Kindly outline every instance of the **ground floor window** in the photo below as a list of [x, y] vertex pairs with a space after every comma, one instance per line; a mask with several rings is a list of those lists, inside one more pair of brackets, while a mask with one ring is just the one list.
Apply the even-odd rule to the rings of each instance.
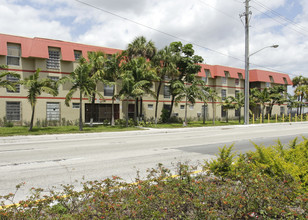
[[47, 102], [46, 109], [46, 115], [47, 115], [46, 117], [48, 121], [60, 121], [60, 104], [57, 102]]
[[236, 109], [235, 110], [235, 116], [238, 117], [240, 116], [240, 108]]
[[20, 121], [21, 117], [20, 114], [21, 116], [20, 112], [21, 114], [20, 107], [20, 102], [6, 102], [6, 117], [8, 121]]
[[201, 112], [203, 118], [204, 116], [207, 117], [208, 113], [208, 105], [202, 105], [202, 107]]
[[[90, 122], [91, 118], [93, 118], [93, 122], [103, 122], [106, 120], [110, 120], [111, 122], [112, 114], [112, 105], [110, 104], [100, 104], [96, 103], [94, 104], [88, 103], [90, 104], [85, 104], [85, 120], [86, 122]], [[114, 119], [119, 119], [119, 104], [114, 104]], [[130, 109], [130, 103], [129, 105], [129, 111]]]
[[281, 106], [280, 109], [280, 115], [282, 118], [283, 114], [285, 114], [285, 107]]
[[221, 117], [226, 117], [227, 112], [226, 111], [224, 107], [222, 105], [221, 108]]

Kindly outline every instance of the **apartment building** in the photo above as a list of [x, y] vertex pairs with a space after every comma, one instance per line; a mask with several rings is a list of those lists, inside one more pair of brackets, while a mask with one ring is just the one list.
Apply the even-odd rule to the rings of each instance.
[[[21, 79], [27, 78], [35, 72], [37, 68], [41, 68], [40, 77], [46, 77], [56, 80], [71, 73], [75, 69], [78, 64], [78, 59], [82, 56], [86, 58], [89, 51], [102, 51], [108, 54], [113, 54], [122, 51], [117, 49], [108, 48], [41, 38], [30, 38], [0, 34], [0, 64], [8, 65], [8, 71], [13, 71], [20, 74]], [[233, 96], [237, 93], [244, 91], [244, 84], [245, 74], [243, 69], [214, 65], [200, 64], [202, 68], [197, 77], [203, 80], [207, 86], [214, 88], [223, 99], [228, 96]], [[56, 97], [44, 93], [38, 98], [35, 116], [35, 120], [59, 121], [63, 119], [73, 121], [79, 119], [79, 99], [78, 94], [75, 94], [69, 107], [64, 104], [65, 97], [70, 88], [70, 84], [65, 84], [59, 87], [59, 95]], [[27, 90], [23, 85], [18, 85], [15, 92], [0, 87], [0, 118], [5, 117], [16, 124], [23, 124], [30, 121], [31, 113], [31, 107], [27, 100]], [[289, 75], [259, 70], [251, 70], [250, 75], [250, 83], [252, 87], [264, 88], [273, 85], [278, 84], [286, 86], [292, 84]], [[97, 99], [94, 108], [94, 122], [102, 122], [111, 118], [111, 98], [113, 91], [113, 87], [106, 85], [100, 84], [97, 89], [105, 98], [105, 100]], [[204, 103], [200, 101], [188, 107], [188, 117], [195, 118], [201, 118], [205, 109], [207, 119], [212, 117], [212, 103]], [[134, 100], [129, 100], [128, 107], [124, 101], [117, 99], [115, 105], [115, 119], [124, 118], [128, 110], [129, 117], [133, 117], [135, 112], [135, 104]], [[168, 85], [167, 79], [161, 88], [158, 107], [158, 116], [163, 108], [168, 108], [171, 102], [171, 98]], [[155, 98], [146, 95], [143, 99], [143, 112], [144, 117], [149, 118], [154, 117], [155, 107]], [[83, 106], [85, 110], [82, 118], [86, 122], [90, 121], [92, 105], [90, 105], [88, 98], [84, 98]], [[179, 117], [184, 117], [185, 105], [184, 101], [173, 108], [173, 115]], [[215, 109], [217, 118], [225, 117], [225, 112], [220, 102], [216, 102]], [[275, 106], [274, 112], [278, 113], [287, 111], [280, 106]], [[229, 112], [229, 117], [235, 117], [240, 113], [234, 109]], [[13, 81], [18, 80], [8, 74], [7, 80]], [[157, 90], [158, 86], [156, 82], [152, 89]], [[116, 87], [116, 94], [120, 87]]]

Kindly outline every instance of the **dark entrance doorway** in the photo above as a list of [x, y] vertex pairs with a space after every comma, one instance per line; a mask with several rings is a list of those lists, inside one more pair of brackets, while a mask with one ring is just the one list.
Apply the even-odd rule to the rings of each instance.
[[[111, 121], [112, 115], [112, 105], [110, 104], [94, 104], [93, 115], [93, 122], [104, 122], [104, 120], [108, 120]], [[93, 105], [89, 103], [88, 103], [86, 104], [85, 105], [85, 122], [90, 122], [90, 120], [92, 117], [92, 107]], [[118, 119], [119, 119], [119, 104], [114, 104], [114, 116], [115, 120]]]

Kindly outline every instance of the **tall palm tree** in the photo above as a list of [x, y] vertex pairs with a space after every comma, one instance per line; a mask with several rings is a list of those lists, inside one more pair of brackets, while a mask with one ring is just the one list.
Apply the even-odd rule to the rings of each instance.
[[[87, 62], [84, 57], [79, 60], [79, 64], [75, 70], [67, 77], [63, 77], [63, 78], [59, 80], [59, 83], [64, 83], [69, 82], [73, 84], [66, 96], [65, 99], [65, 104], [68, 106], [75, 92], [79, 91], [80, 108], [79, 109], [79, 130], [81, 131], [83, 130], [82, 113], [82, 109], [83, 105], [82, 100], [83, 100], [83, 96], [88, 96], [90, 102], [94, 92], [95, 93], [96, 92], [94, 88], [95, 88], [95, 81], [89, 75], [89, 71], [91, 70], [91, 66]], [[102, 94], [98, 93], [96, 93], [100, 96]]]
[[284, 87], [280, 85], [276, 86], [269, 88], [269, 110], [268, 114], [271, 116], [272, 114], [273, 106], [276, 104], [280, 105], [287, 101], [285, 97], [285, 92], [286, 92]]
[[114, 103], [116, 96], [115, 94], [116, 88], [117, 83], [121, 76], [122, 71], [121, 64], [121, 63], [123, 59], [123, 55], [118, 53], [114, 54], [113, 54], [106, 60], [105, 67], [104, 79], [107, 80], [108, 84], [113, 86], [112, 105], [112, 113], [111, 126], [113, 126], [115, 125], [114, 118]]
[[306, 89], [301, 88], [304, 86], [302, 85], [308, 85], [308, 78], [306, 77], [301, 76], [297, 76], [292, 79], [293, 87], [293, 88], [297, 88], [295, 90], [295, 94], [297, 97], [300, 104], [297, 108], [297, 114], [301, 114], [302, 110], [302, 104], [304, 97], [305, 93], [302, 91]]
[[208, 94], [207, 95], [209, 100], [212, 104], [213, 117], [212, 119], [213, 125], [215, 125], [216, 109], [216, 107], [215, 102], [221, 100], [220, 96], [217, 93], [215, 89], [211, 88], [208, 90]]
[[16, 82], [12, 82], [8, 80], [2, 80], [2, 78], [6, 77], [8, 75], [12, 76], [18, 79], [20, 78], [20, 75], [14, 72], [6, 71], [7, 67], [6, 65], [0, 65], [0, 70], [3, 70], [0, 73], [0, 87], [2, 87], [12, 91], [15, 91], [16, 89]]
[[239, 113], [238, 118], [239, 116], [238, 120], [239, 118], [239, 123], [241, 123], [241, 110], [243, 106], [244, 108], [245, 98], [244, 93], [240, 92], [242, 93], [235, 94], [237, 95], [234, 97], [230, 97], [232, 98], [232, 102], [235, 109], [238, 110]]
[[[89, 75], [93, 81], [94, 82], [93, 87], [93, 91], [91, 103], [91, 123], [94, 119], [94, 109], [96, 97], [97, 89], [97, 84], [99, 81], [104, 82], [104, 71], [105, 63], [107, 58], [105, 53], [101, 51], [97, 51], [95, 52], [88, 52], [88, 56], [90, 68]], [[102, 97], [104, 96], [99, 96]]]
[[195, 79], [192, 83], [191, 85], [185, 85], [183, 82], [183, 81], [178, 80], [172, 84], [173, 89], [178, 95], [175, 100], [176, 105], [177, 104], [184, 99], [185, 99], [185, 109], [184, 126], [187, 126], [187, 109], [188, 103], [189, 101], [192, 105], [195, 104], [196, 100], [197, 99], [202, 96], [202, 92], [199, 85], [200, 85], [201, 82], [200, 81]]
[[228, 118], [229, 120], [228, 113], [230, 109], [234, 109], [233, 100], [234, 97], [230, 96], [229, 96], [223, 101], [222, 106], [223, 108], [226, 112], [226, 121], [228, 124]]
[[[126, 54], [126, 58], [130, 61], [134, 59], [134, 58], [143, 57], [151, 61], [152, 59], [155, 55], [157, 51], [157, 50], [153, 41], [147, 41], [145, 37], [144, 36], [140, 36], [136, 38], [135, 38], [132, 43], [128, 44], [128, 46], [125, 52], [124, 53]], [[142, 108], [143, 104], [142, 97], [137, 97], [136, 96], [136, 101], [135, 116], [139, 118], [142, 114]], [[138, 106], [139, 101], [139, 98], [140, 98], [140, 112]], [[152, 80], [151, 78], [149, 79], [145, 79], [148, 80]]]
[[262, 121], [264, 121], [264, 112], [266, 105], [270, 100], [270, 96], [269, 92], [267, 88], [265, 88], [262, 90], [261, 90], [257, 88], [254, 88], [250, 90], [251, 92], [251, 101], [255, 103], [259, 103], [261, 108]]
[[39, 77], [40, 69], [37, 69], [35, 73], [29, 77], [24, 79], [25, 80], [20, 81], [20, 84], [24, 85], [28, 90], [28, 94], [27, 98], [31, 105], [32, 111], [31, 119], [30, 124], [29, 131], [32, 131], [36, 104], [37, 102], [37, 97], [43, 92], [56, 96], [58, 93], [56, 86], [54, 81], [48, 78], [46, 78], [40, 79]]
[[127, 103], [126, 120], [126, 126], [128, 126], [128, 102], [129, 98], [133, 98], [140, 97], [146, 93], [150, 94], [155, 95], [153, 91], [151, 90], [152, 80], [147, 80], [152, 78], [149, 75], [153, 74], [153, 70], [149, 67], [149, 63], [143, 57], [139, 57], [133, 59], [128, 62], [122, 64], [123, 72], [122, 70], [121, 79], [121, 89], [119, 93], [119, 94], [122, 99], [126, 99]]
[[155, 118], [155, 124], [157, 124], [157, 120], [158, 106], [161, 88], [163, 81], [167, 79], [165, 78], [172, 79], [173, 79], [179, 75], [179, 72], [176, 66], [175, 61], [176, 63], [175, 57], [170, 48], [170, 47], [166, 46], [165, 48], [161, 50], [156, 54], [152, 60], [154, 68], [156, 69], [156, 74], [158, 78], [158, 86], [156, 94]]

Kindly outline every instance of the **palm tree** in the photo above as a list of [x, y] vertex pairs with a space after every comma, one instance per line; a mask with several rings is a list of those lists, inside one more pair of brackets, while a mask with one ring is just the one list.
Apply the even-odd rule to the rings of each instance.
[[[79, 111], [80, 112], [79, 117], [79, 130], [81, 131], [83, 130], [82, 115], [82, 109], [83, 105], [82, 104], [83, 96], [88, 96], [89, 98], [89, 102], [92, 97], [92, 95], [97, 92], [94, 90], [95, 86], [95, 81], [89, 75], [89, 73], [91, 69], [91, 67], [84, 58], [79, 59], [79, 64], [75, 70], [67, 77], [63, 77], [63, 78], [59, 80], [59, 83], [64, 83], [69, 82], [73, 84], [66, 96], [65, 99], [65, 104], [68, 106], [75, 92], [79, 91], [80, 108]], [[96, 93], [100, 96], [102, 95], [98, 93]]]
[[205, 86], [204, 83], [205, 82], [203, 82], [200, 89], [201, 89], [201, 91], [199, 99], [203, 101], [203, 124], [205, 124], [205, 120], [206, 116], [205, 107], [206, 106], [209, 99], [209, 92], [210, 88]]
[[300, 104], [298, 108], [297, 106], [297, 114], [301, 114], [302, 110], [302, 104], [305, 94], [303, 91], [306, 89], [302, 88], [304, 85], [308, 85], [308, 78], [301, 76], [297, 76], [292, 79], [293, 87], [293, 88], [296, 87], [295, 91], [295, 95], [296, 95]]
[[121, 76], [122, 69], [121, 67], [121, 63], [123, 59], [123, 55], [121, 54], [115, 53], [117, 54], [113, 54], [106, 60], [105, 67], [104, 79], [107, 80], [107, 81], [109, 85], [113, 85], [112, 105], [112, 113], [111, 126], [114, 126], [115, 122], [114, 121], [114, 102], [116, 97], [115, 92], [117, 83]]
[[54, 96], [56, 96], [58, 93], [56, 86], [54, 81], [48, 78], [40, 79], [39, 78], [40, 69], [37, 69], [35, 73], [28, 78], [23, 79], [25, 80], [20, 81], [20, 84], [25, 85], [28, 89], [28, 94], [27, 98], [31, 105], [32, 111], [31, 120], [30, 124], [29, 131], [32, 131], [33, 127], [34, 116], [36, 104], [37, 102], [37, 97], [43, 92], [45, 92]]
[[[124, 52], [129, 62], [135, 58], [142, 57], [147, 59], [151, 61], [152, 59], [155, 55], [157, 51], [157, 50], [154, 43], [155, 42], [149, 41], [148, 42], [144, 36], [140, 36], [136, 38], [135, 38], [132, 43], [128, 44], [128, 46], [125, 52]], [[136, 99], [135, 106], [136, 104], [135, 113], [135, 117], [139, 118], [142, 114], [142, 105], [143, 107], [142, 97], [137, 97], [134, 99]], [[140, 112], [138, 106], [139, 101], [139, 98], [140, 98]], [[152, 80], [152, 77], [148, 78], [150, 79], [145, 79], [148, 81]]]
[[153, 91], [151, 91], [152, 80], [147, 80], [152, 78], [149, 76], [154, 76], [153, 73], [154, 72], [150, 67], [148, 62], [143, 57], [139, 57], [133, 59], [128, 62], [122, 64], [123, 72], [122, 70], [121, 79], [121, 89], [119, 93], [119, 95], [122, 99], [126, 99], [127, 101], [126, 122], [126, 126], [128, 126], [128, 102], [129, 98], [133, 98], [140, 97], [146, 93], [150, 94], [155, 95]]
[[175, 100], [176, 105], [177, 104], [183, 99], [185, 99], [185, 111], [184, 126], [187, 126], [187, 109], [188, 103], [189, 101], [192, 105], [195, 104], [196, 100], [202, 96], [202, 92], [199, 85], [202, 83], [198, 80], [194, 80], [191, 85], [185, 85], [183, 82], [183, 81], [178, 80], [172, 84], [173, 89], [178, 95]]
[[241, 110], [243, 106], [244, 108], [245, 98], [245, 97], [243, 93], [239, 93], [234, 97], [232, 97], [232, 102], [235, 109], [238, 110], [239, 113], [238, 118], [239, 116], [238, 120], [239, 118], [239, 123], [241, 123]]
[[178, 69], [177, 68], [175, 64], [175, 57], [171, 50], [170, 51], [170, 47], [166, 46], [165, 48], [161, 50], [156, 54], [152, 60], [153, 65], [156, 70], [156, 74], [159, 80], [158, 85], [156, 97], [155, 116], [155, 124], [157, 124], [157, 119], [158, 107], [160, 92], [163, 81], [167, 78], [172, 79], [179, 75]]
[[207, 95], [209, 100], [212, 104], [213, 117], [212, 119], [213, 125], [215, 125], [216, 109], [216, 107], [215, 102], [221, 100], [221, 99], [218, 95], [215, 89], [210, 88], [208, 91], [208, 94]]
[[253, 88], [252, 90], [251, 88], [251, 101], [255, 103], [259, 103], [261, 108], [262, 121], [264, 121], [264, 112], [266, 105], [270, 100], [270, 96], [269, 92], [267, 88], [265, 88], [262, 90], [261, 91], [257, 88]]
[[222, 106], [223, 108], [226, 112], [226, 121], [228, 124], [228, 112], [230, 109], [234, 109], [233, 100], [234, 97], [230, 96], [229, 96], [223, 101]]
[[285, 93], [285, 88], [283, 86], [279, 85], [277, 86], [276, 86], [269, 88], [269, 111], [268, 113], [271, 117], [272, 113], [272, 110], [274, 105], [276, 104], [280, 105], [286, 102]]
[[[91, 103], [91, 124], [94, 119], [94, 109], [96, 97], [97, 89], [97, 83], [100, 81], [104, 83], [104, 70], [106, 59], [106, 55], [104, 52], [100, 51], [95, 51], [97, 52], [88, 52], [88, 56], [90, 68], [89, 75], [94, 82], [93, 87], [93, 91]], [[102, 97], [103, 99], [103, 96], [99, 96]]]
[[[12, 91], [15, 91], [16, 89], [16, 82], [12, 82], [8, 80], [2, 80], [2, 78], [6, 77], [8, 75], [12, 76], [18, 79], [20, 78], [20, 75], [14, 72], [3, 71], [1, 72], [0, 73], [0, 87], [2, 87]], [[0, 65], [0, 70], [4, 70], [8, 68], [7, 67], [6, 65]]]

